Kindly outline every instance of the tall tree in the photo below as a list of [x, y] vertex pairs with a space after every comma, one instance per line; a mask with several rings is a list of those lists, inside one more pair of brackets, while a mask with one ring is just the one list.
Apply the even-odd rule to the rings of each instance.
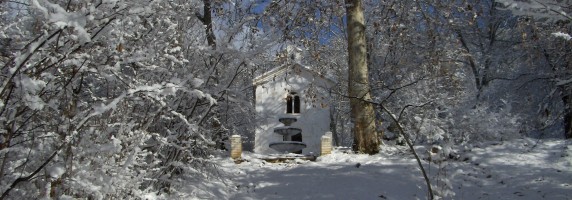
[[379, 152], [379, 147], [380, 141], [376, 129], [374, 106], [367, 101], [371, 100], [368, 76], [366, 39], [365, 34], [365, 19], [363, 13], [362, 0], [346, 0], [347, 28], [348, 33], [349, 77], [348, 93], [350, 97], [351, 117], [353, 121], [354, 145], [354, 150], [363, 153], [374, 154]]

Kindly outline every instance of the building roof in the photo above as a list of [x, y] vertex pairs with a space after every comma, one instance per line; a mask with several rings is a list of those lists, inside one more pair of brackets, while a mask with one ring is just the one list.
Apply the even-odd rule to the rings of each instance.
[[288, 63], [274, 68], [258, 76], [253, 79], [253, 85], [256, 86], [263, 84], [269, 81], [274, 79], [274, 77], [281, 75], [289, 71], [291, 71], [295, 69], [300, 70], [306, 71], [313, 75], [315, 77], [319, 78], [323, 80], [330, 86], [336, 85], [334, 81], [321, 74], [310, 69], [306, 66], [302, 65], [298, 63]]

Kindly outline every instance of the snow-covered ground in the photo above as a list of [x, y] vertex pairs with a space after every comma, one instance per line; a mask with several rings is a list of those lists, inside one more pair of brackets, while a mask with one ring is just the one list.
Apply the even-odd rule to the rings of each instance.
[[[244, 152], [243, 157], [246, 161], [235, 165], [230, 158], [217, 158], [223, 179], [213, 179], [209, 182], [201, 183], [201, 187], [194, 186], [196, 198], [205, 199], [427, 199], [427, 191], [425, 183], [412, 155], [403, 147], [385, 146], [382, 153], [372, 156], [355, 154], [337, 150], [333, 154], [321, 157], [316, 162], [297, 160], [286, 163], [273, 164], [258, 159], [259, 155]], [[519, 139], [507, 142], [486, 143], [454, 150], [458, 156], [440, 163], [436, 162], [429, 165], [427, 160], [424, 161], [426, 169], [430, 175], [434, 191], [445, 199], [572, 199], [572, 141]], [[426, 159], [430, 156], [419, 146], [420, 154]]]

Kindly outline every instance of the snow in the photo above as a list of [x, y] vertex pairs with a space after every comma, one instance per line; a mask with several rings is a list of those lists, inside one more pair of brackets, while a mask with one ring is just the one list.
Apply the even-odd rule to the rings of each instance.
[[536, 18], [566, 19], [569, 18], [568, 14], [562, 9], [567, 7], [567, 2], [559, 1], [548, 0], [538, 1], [530, 1], [508, 0], [495, 0], [498, 2], [503, 4], [506, 8], [510, 10], [516, 15], [524, 15], [533, 16]]
[[566, 41], [567, 39], [567, 41], [572, 39], [572, 35], [571, 37], [569, 34], [561, 32], [556, 32], [551, 34], [553, 35], [553, 36], [565, 39]]
[[[84, 27], [87, 23], [87, 16], [85, 11], [81, 10], [78, 12], [68, 12], [63, 8], [57, 4], [52, 3], [47, 1], [41, 1], [41, 3], [37, 0], [33, 0], [32, 5], [36, 8], [55, 26], [61, 29], [65, 27], [69, 26], [73, 27], [76, 32], [80, 45], [91, 41], [91, 36]], [[44, 3], [45, 7], [41, 5]]]
[[45, 103], [39, 96], [35, 95], [24, 94], [23, 101], [24, 99], [24, 104], [28, 107], [33, 110], [40, 110], [44, 107]]
[[[258, 158], [264, 156], [243, 151], [244, 162], [236, 165], [230, 158], [222, 156], [215, 161], [219, 164], [224, 176], [228, 181], [223, 184], [213, 184], [201, 183], [204, 187], [192, 186], [201, 191], [201, 198], [228, 199], [427, 199], [427, 190], [422, 175], [412, 156], [405, 147], [384, 146], [381, 154], [371, 155], [355, 154], [343, 149], [335, 149], [331, 155], [321, 156], [314, 162], [299, 159], [284, 163], [268, 163]], [[429, 164], [427, 160], [429, 156], [427, 152], [419, 152], [424, 159], [424, 165], [429, 174], [434, 192], [446, 199], [570, 199], [572, 192], [572, 142], [563, 140], [546, 140], [519, 139], [511, 141], [483, 143], [464, 148], [456, 148], [457, 158]], [[226, 188], [207, 187], [207, 185], [225, 185]], [[427, 149], [419, 147], [415, 149]]]
[[571, 78], [567, 80], [561, 80], [556, 83], [557, 86], [561, 86], [566, 85], [572, 83], [572, 78]]
[[[365, 155], [347, 154], [335, 150], [333, 154], [321, 157], [315, 162], [296, 160], [289, 163], [273, 164], [260, 161], [242, 163], [236, 166], [239, 170], [237, 179], [236, 192], [230, 199], [377, 199], [381, 196], [392, 199], [398, 198], [417, 199], [424, 199], [426, 191], [422, 179], [413, 159], [390, 158], [380, 155], [371, 156]], [[253, 160], [251, 156], [247, 155], [246, 160]]]
[[19, 79], [17, 83], [18, 87], [22, 88], [22, 91], [25, 91], [23, 95], [23, 99], [26, 106], [33, 110], [40, 110], [44, 107], [45, 103], [37, 94], [38, 93], [47, 85], [44, 81], [30, 78], [30, 77], [22, 75]]
[[57, 166], [50, 167], [47, 171], [51, 178], [56, 179], [58, 178], [65, 173], [65, 168], [63, 166], [57, 165]]

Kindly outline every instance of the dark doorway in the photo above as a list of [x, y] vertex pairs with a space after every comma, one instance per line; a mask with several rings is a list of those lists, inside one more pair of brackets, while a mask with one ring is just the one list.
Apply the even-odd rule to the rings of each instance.
[[302, 134], [300, 133], [296, 134], [291, 136], [291, 141], [295, 141], [302, 142]]

